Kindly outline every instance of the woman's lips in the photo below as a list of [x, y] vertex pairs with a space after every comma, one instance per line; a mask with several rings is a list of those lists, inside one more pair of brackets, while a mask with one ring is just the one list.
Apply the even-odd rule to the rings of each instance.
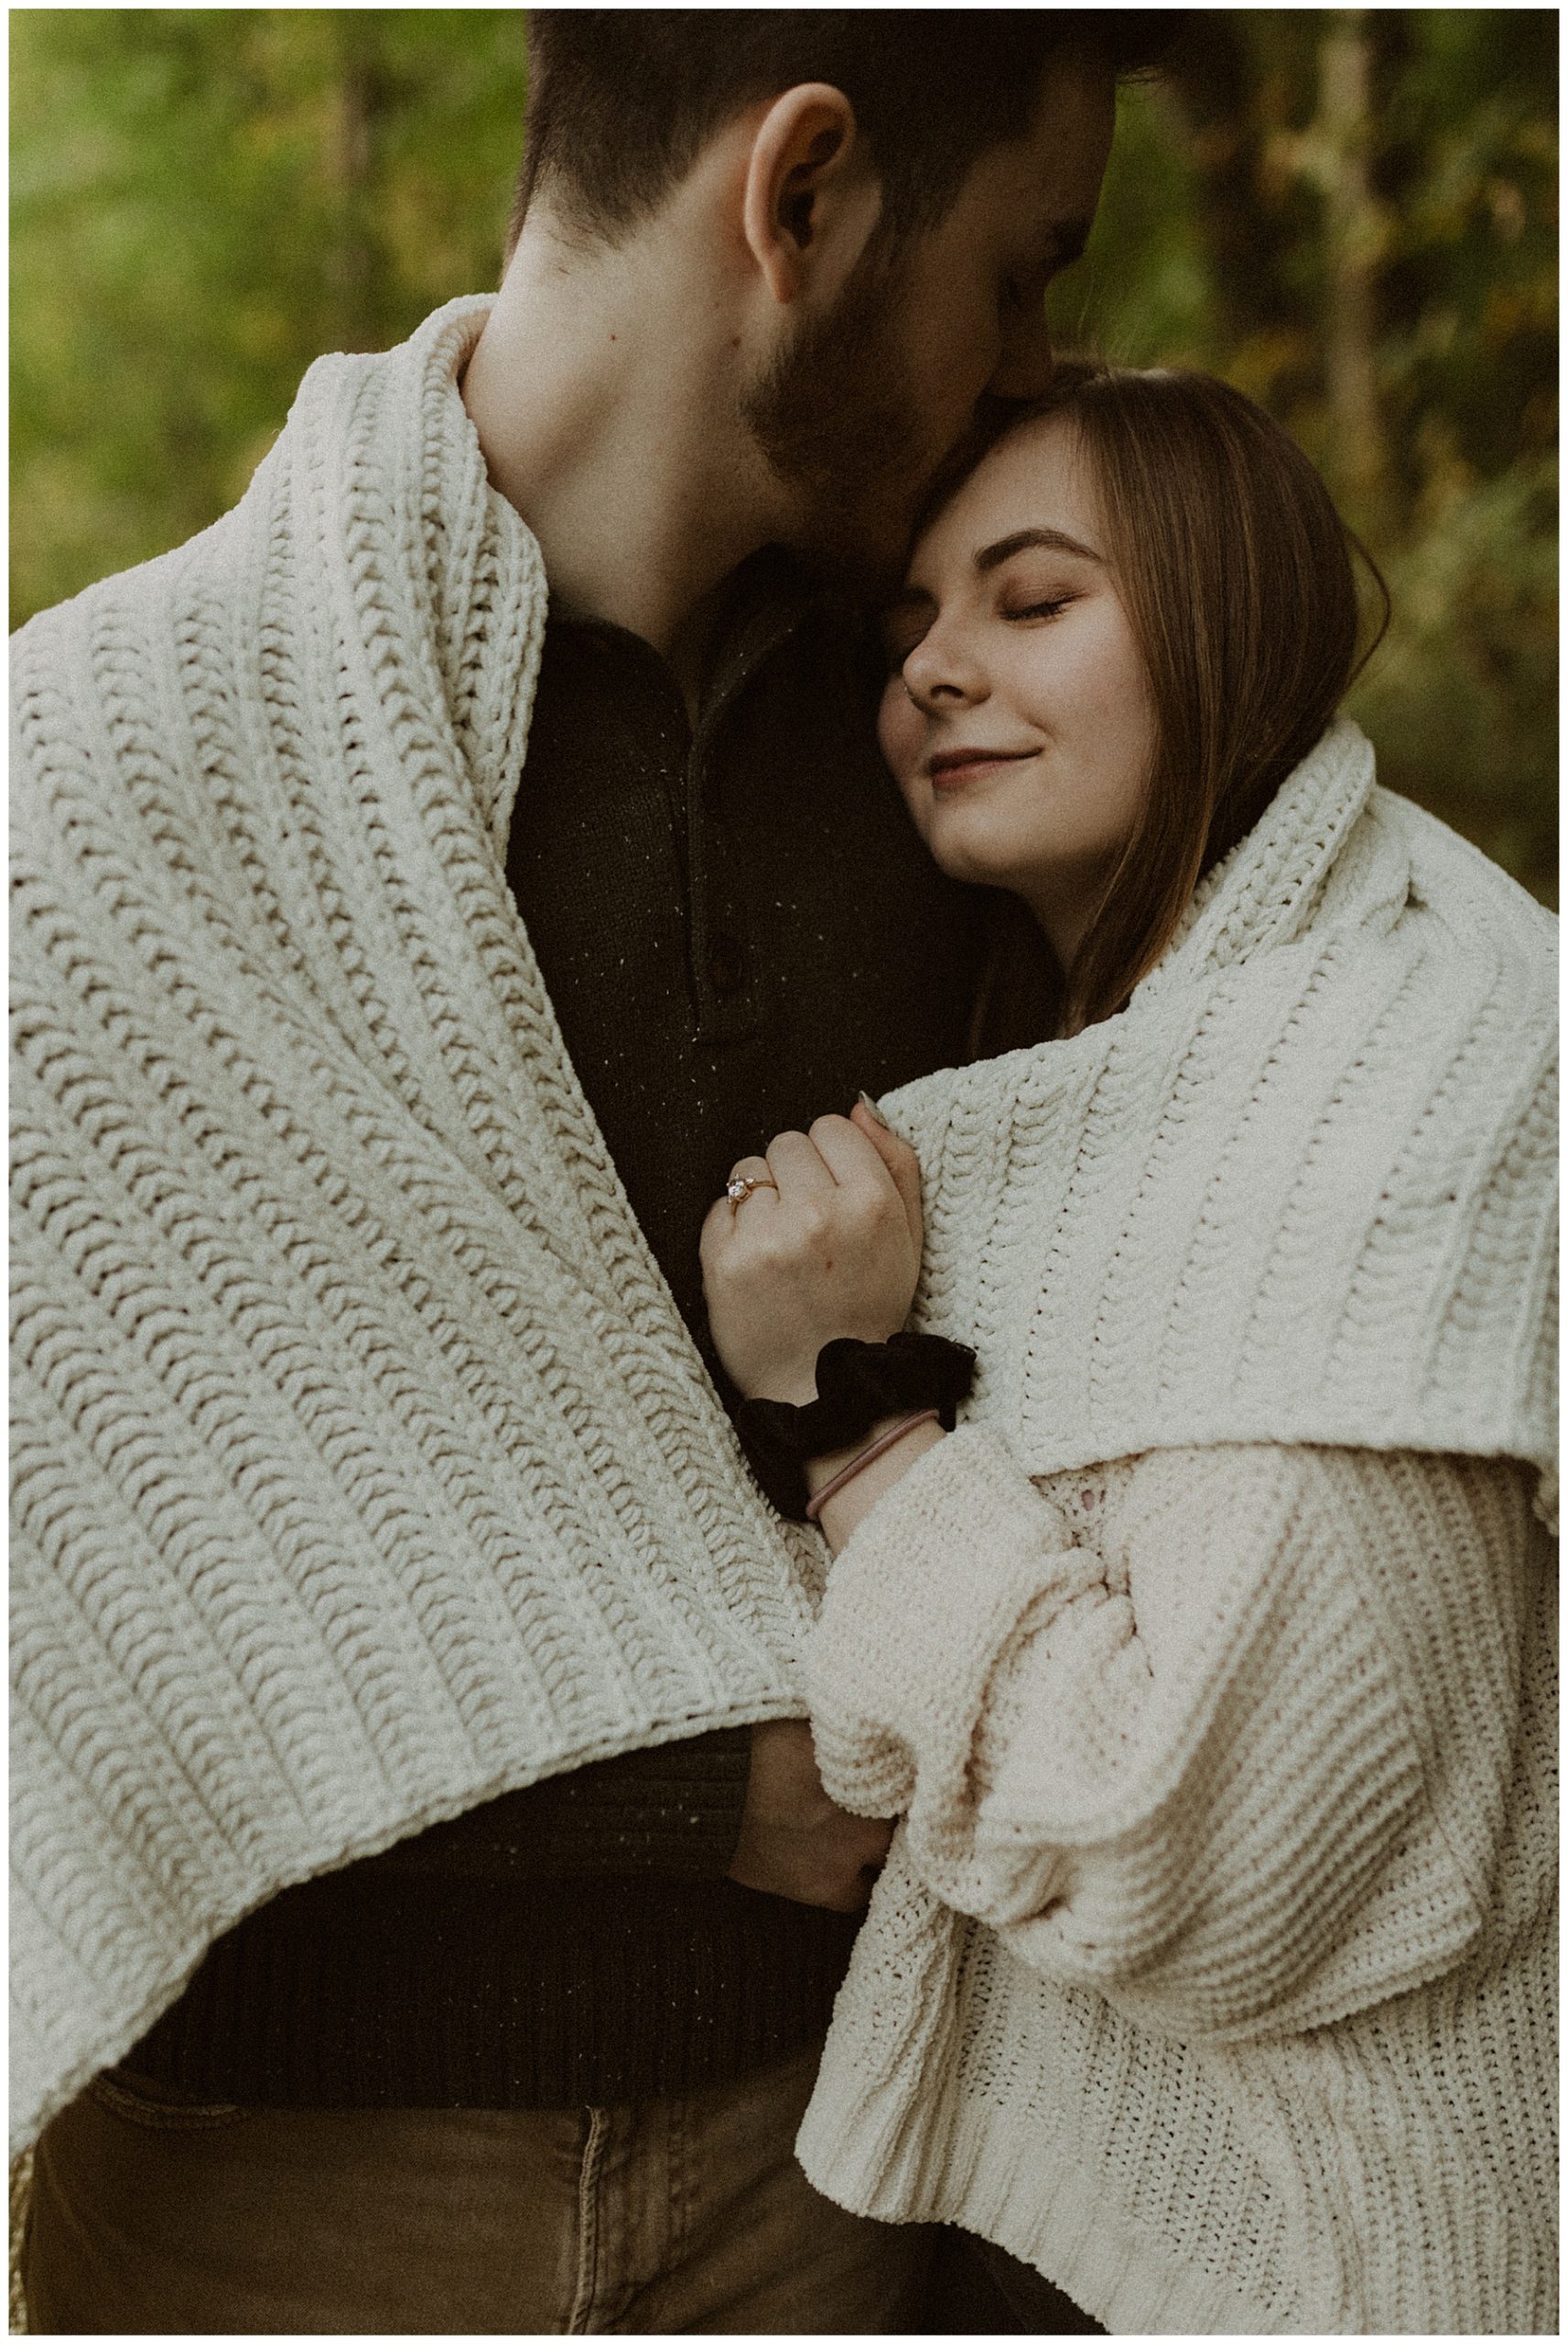
[[927, 772], [933, 789], [938, 792], [961, 787], [1014, 763], [1025, 761], [1035, 754], [1033, 750], [1012, 752], [977, 747], [973, 749], [944, 752], [928, 760]]

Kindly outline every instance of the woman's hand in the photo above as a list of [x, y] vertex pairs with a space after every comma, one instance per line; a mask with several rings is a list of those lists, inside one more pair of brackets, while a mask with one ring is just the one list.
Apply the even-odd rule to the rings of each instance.
[[764, 1157], [744, 1158], [734, 1172], [772, 1185], [756, 1187], [739, 1205], [721, 1199], [706, 1218], [700, 1249], [710, 1327], [723, 1365], [743, 1395], [806, 1405], [816, 1396], [815, 1364], [821, 1346], [839, 1337], [882, 1342], [903, 1327], [914, 1297], [923, 1243], [918, 1162], [913, 1150], [860, 1104], [849, 1118], [831, 1115], [818, 1119], [806, 1134], [785, 1132], [773, 1141]]

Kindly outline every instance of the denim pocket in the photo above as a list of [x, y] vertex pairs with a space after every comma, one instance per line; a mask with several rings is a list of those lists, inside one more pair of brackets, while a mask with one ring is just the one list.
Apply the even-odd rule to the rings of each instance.
[[206, 2130], [243, 2122], [252, 2111], [237, 2104], [201, 2100], [180, 2089], [115, 2068], [101, 2072], [87, 2087], [88, 2095], [103, 2110], [129, 2122], [159, 2130]]

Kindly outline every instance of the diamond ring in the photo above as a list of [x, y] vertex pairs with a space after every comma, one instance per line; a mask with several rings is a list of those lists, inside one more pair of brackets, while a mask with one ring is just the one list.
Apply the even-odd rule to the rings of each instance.
[[756, 1189], [764, 1187], [773, 1188], [777, 1193], [777, 1183], [769, 1178], [748, 1176], [735, 1176], [727, 1184], [725, 1194], [730, 1203], [732, 1211]]

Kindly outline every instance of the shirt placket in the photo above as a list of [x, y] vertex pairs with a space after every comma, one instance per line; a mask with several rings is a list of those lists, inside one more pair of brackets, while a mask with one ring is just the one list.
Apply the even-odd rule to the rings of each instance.
[[797, 624], [793, 615], [775, 614], [744, 633], [721, 663], [693, 734], [686, 772], [686, 846], [690, 912], [688, 939], [692, 992], [700, 1039], [718, 1045], [741, 1040], [755, 1033], [764, 1014], [763, 971], [758, 967], [749, 880], [725, 839], [724, 805], [726, 787], [743, 786], [743, 776], [730, 770], [736, 705], [763, 664], [777, 652]]

